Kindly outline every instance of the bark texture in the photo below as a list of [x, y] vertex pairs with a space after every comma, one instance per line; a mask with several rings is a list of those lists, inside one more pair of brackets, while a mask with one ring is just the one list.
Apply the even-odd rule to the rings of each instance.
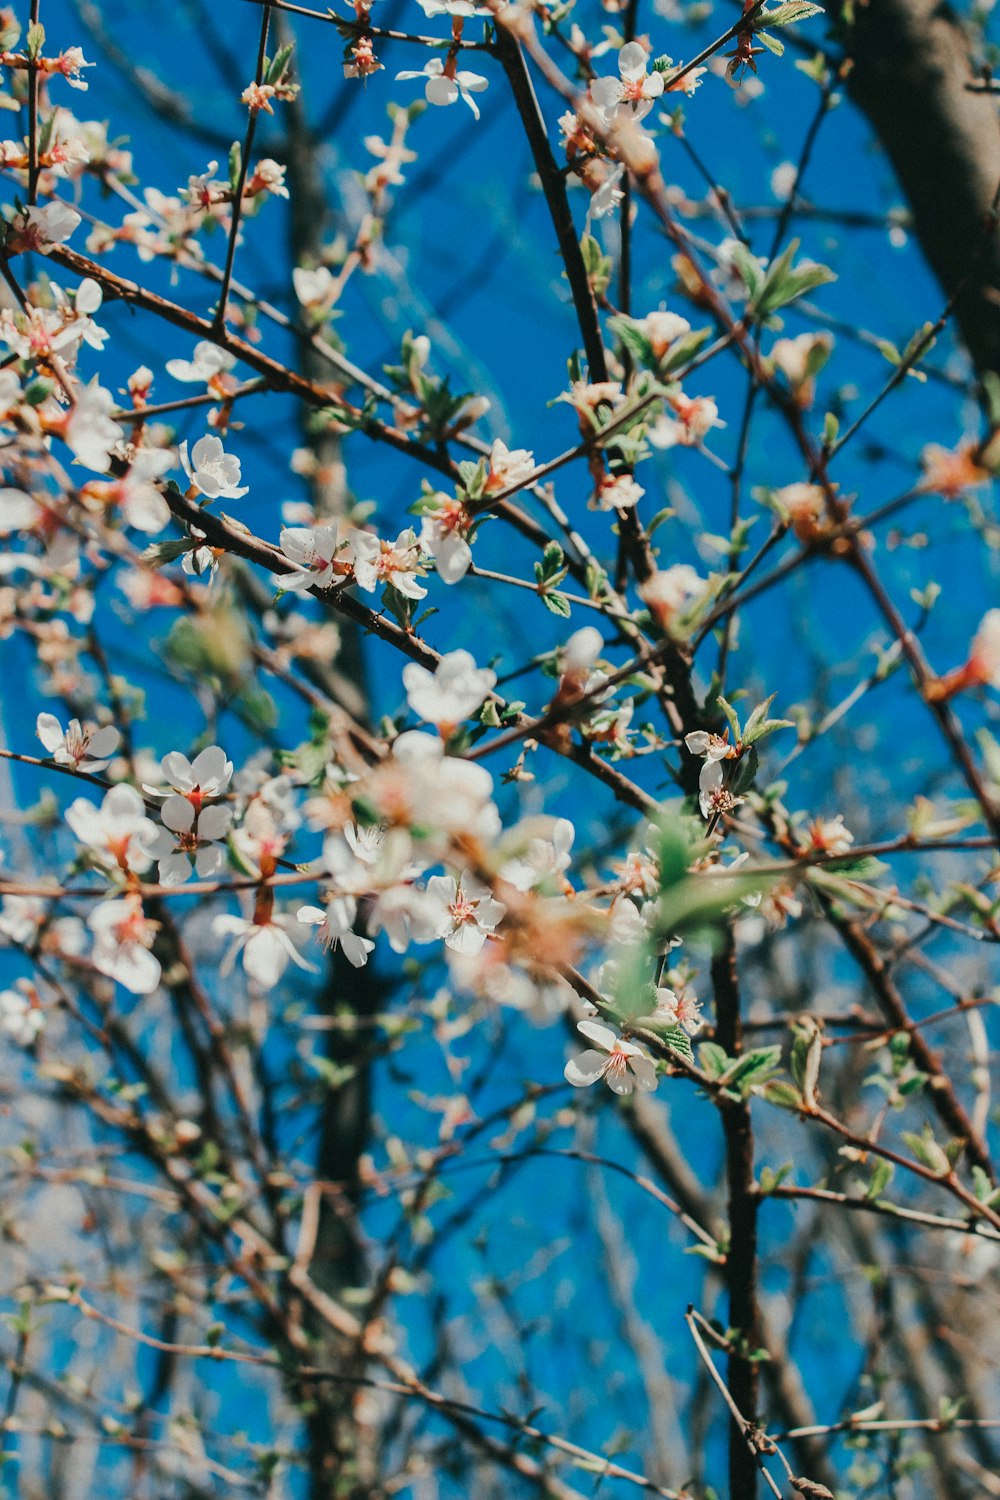
[[869, 119], [892, 164], [912, 211], [914, 230], [928, 262], [948, 298], [955, 297], [954, 319], [978, 372], [1000, 371], [1000, 238], [995, 231], [994, 202], [1000, 180], [1000, 128], [997, 95], [968, 89], [976, 80], [969, 35], [952, 8], [932, 0], [854, 0], [853, 6], [838, 0], [845, 47], [852, 66], [846, 81], [849, 95]]

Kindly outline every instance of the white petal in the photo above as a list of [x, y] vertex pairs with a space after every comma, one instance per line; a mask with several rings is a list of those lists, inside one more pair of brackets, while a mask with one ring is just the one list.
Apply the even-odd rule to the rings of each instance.
[[570, 1059], [565, 1065], [564, 1076], [569, 1083], [575, 1087], [589, 1086], [600, 1080], [607, 1064], [607, 1056], [603, 1053], [592, 1049], [588, 1049]]

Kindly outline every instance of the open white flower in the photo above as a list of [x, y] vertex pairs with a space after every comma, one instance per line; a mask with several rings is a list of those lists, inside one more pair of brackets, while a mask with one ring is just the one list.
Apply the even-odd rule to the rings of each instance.
[[352, 530], [349, 534], [350, 551], [357, 585], [366, 592], [373, 592], [381, 585], [391, 585], [402, 595], [413, 600], [418, 600], [426, 596], [427, 591], [418, 580], [425, 572], [418, 538], [411, 527], [401, 531], [394, 543], [371, 532]]
[[468, 105], [477, 120], [480, 116], [480, 112], [472, 96], [472, 92], [480, 92], [488, 88], [488, 79], [469, 71], [456, 69], [453, 74], [446, 73], [444, 64], [440, 58], [431, 58], [421, 70], [406, 70], [396, 74], [397, 81], [425, 79], [425, 96], [428, 102], [435, 105], [445, 106], [455, 103], [460, 97]]
[[166, 362], [166, 370], [175, 380], [186, 383], [199, 383], [208, 384], [220, 374], [225, 373], [232, 369], [236, 362], [235, 355], [211, 342], [206, 340], [198, 343], [195, 348], [192, 360], [172, 359]]
[[735, 796], [725, 783], [722, 763], [717, 760], [706, 760], [699, 775], [699, 804], [702, 815], [709, 822], [732, 811], [736, 806], [743, 802], [744, 798]]
[[121, 783], [107, 792], [99, 809], [83, 798], [76, 799], [66, 810], [65, 819], [77, 839], [91, 850], [99, 863], [110, 869], [118, 868], [124, 871], [142, 872], [152, 863], [146, 848], [156, 835], [156, 826], [146, 814], [142, 798], [136, 788]]
[[495, 684], [497, 675], [490, 669], [477, 667], [473, 656], [466, 650], [457, 650], [442, 657], [433, 673], [418, 663], [411, 662], [404, 667], [402, 677], [410, 708], [423, 721], [434, 724], [446, 735], [479, 708]]
[[619, 1095], [630, 1095], [635, 1088], [642, 1092], [654, 1092], [658, 1083], [655, 1066], [640, 1046], [622, 1039], [612, 1027], [598, 1021], [586, 1020], [578, 1023], [577, 1031], [597, 1045], [569, 1059], [564, 1070], [565, 1079], [575, 1087], [584, 1087], [603, 1080], [613, 1092]]
[[497, 438], [492, 445], [489, 457], [489, 468], [484, 487], [484, 494], [490, 495], [526, 484], [531, 478], [535, 470], [534, 455], [530, 450], [524, 449], [509, 450], [503, 440]]
[[121, 428], [111, 415], [117, 408], [117, 401], [112, 393], [99, 385], [95, 380], [90, 385], [73, 388], [77, 399], [68, 414], [63, 435], [65, 441], [80, 463], [98, 473], [105, 473], [109, 469], [112, 454], [119, 448], [122, 436]]
[[0, 992], [0, 1032], [17, 1045], [26, 1048], [32, 1045], [46, 1025], [45, 1013], [38, 1004], [17, 990], [8, 989]]
[[280, 536], [281, 550], [294, 566], [294, 571], [273, 575], [276, 586], [287, 592], [301, 592], [314, 587], [327, 589], [337, 576], [345, 576], [351, 571], [348, 557], [338, 559], [337, 553], [347, 544], [337, 523], [316, 527], [283, 527]]
[[294, 917], [274, 913], [267, 921], [260, 921], [222, 913], [213, 919], [212, 930], [219, 935], [231, 935], [233, 940], [219, 969], [220, 976], [225, 977], [232, 972], [237, 956], [241, 954], [245, 973], [264, 988], [273, 987], [281, 978], [290, 960], [303, 970], [315, 972], [315, 966], [303, 959], [289, 933], [299, 927]]
[[321, 265], [313, 269], [298, 267], [294, 268], [292, 273], [293, 285], [296, 296], [301, 305], [307, 308], [323, 307], [331, 302], [336, 288], [336, 282], [328, 266]]
[[96, 936], [91, 957], [96, 968], [134, 994], [144, 995], [153, 993], [161, 981], [161, 964], [150, 951], [155, 938], [156, 924], [145, 917], [139, 896], [128, 896], [123, 899], [105, 902], [95, 907], [88, 917], [88, 925]]
[[318, 937], [324, 948], [334, 950], [339, 945], [349, 963], [356, 968], [364, 966], [375, 945], [372, 940], [356, 933], [353, 929], [357, 914], [357, 900], [352, 896], [333, 895], [327, 901], [325, 908], [308, 905], [299, 908], [296, 914], [298, 922], [319, 927]]
[[619, 79], [604, 77], [593, 80], [590, 89], [592, 100], [603, 112], [606, 125], [623, 116], [637, 121], [645, 117], [652, 108], [652, 102], [662, 94], [664, 86], [663, 78], [659, 72], [647, 73], [648, 54], [641, 44], [633, 41], [623, 46], [618, 55]]
[[452, 876], [434, 876], [427, 882], [426, 895], [438, 904], [439, 916], [436, 937], [443, 938], [448, 948], [463, 954], [474, 954], [479, 952], [501, 921], [506, 911], [505, 905], [494, 898], [488, 888], [466, 875], [460, 883]]
[[420, 545], [424, 552], [435, 561], [438, 575], [445, 584], [454, 584], [464, 578], [472, 562], [471, 546], [468, 540], [470, 517], [459, 499], [439, 492], [432, 497], [438, 503], [435, 509], [424, 514], [422, 519]]
[[120, 743], [120, 732], [113, 727], [82, 726], [78, 719], [71, 719], [65, 731], [53, 715], [41, 712], [36, 719], [36, 734], [56, 764], [73, 766], [77, 770], [94, 773], [105, 770]]
[[67, 241], [81, 222], [81, 216], [66, 203], [56, 201], [41, 205], [33, 205], [22, 210], [13, 220], [9, 232], [13, 245], [20, 251], [38, 251], [46, 254], [53, 246]]
[[240, 486], [241, 470], [240, 460], [234, 455], [226, 454], [221, 440], [213, 434], [206, 434], [195, 443], [189, 455], [187, 441], [181, 442], [179, 451], [181, 464], [192, 486], [209, 499], [237, 499], [248, 493], [249, 486]]
[[171, 751], [161, 759], [162, 772], [172, 791], [144, 784], [144, 790], [154, 796], [171, 799], [173, 793], [179, 794], [180, 799], [188, 799], [197, 809], [205, 799], [223, 795], [228, 788], [233, 772], [233, 764], [220, 746], [212, 745], [203, 750], [191, 761], [179, 751]]
[[679, 995], [666, 986], [657, 988], [654, 1010], [647, 1015], [640, 1017], [636, 1024], [651, 1028], [671, 1026], [679, 1026], [690, 1036], [694, 1036], [704, 1025], [701, 1003], [693, 993], [686, 991]]
[[197, 811], [187, 796], [169, 796], [161, 813], [163, 825], [147, 850], [158, 863], [158, 877], [161, 884], [171, 886], [186, 883], [194, 869], [199, 879], [211, 879], [222, 871], [226, 863], [225, 849], [220, 845], [228, 835], [232, 820], [232, 810], [214, 803]]
[[695, 756], [702, 757], [709, 761], [719, 761], [733, 757], [737, 753], [727, 737], [701, 730], [686, 734], [684, 743], [689, 753]]

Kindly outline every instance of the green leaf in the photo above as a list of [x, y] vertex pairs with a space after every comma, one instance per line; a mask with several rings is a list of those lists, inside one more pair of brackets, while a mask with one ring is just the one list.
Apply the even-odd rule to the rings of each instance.
[[233, 193], [237, 193], [242, 165], [242, 148], [239, 141], [234, 141], [230, 148], [228, 159], [228, 170], [229, 184]]
[[818, 1081], [823, 1048], [823, 1040], [819, 1025], [810, 1017], [805, 1017], [800, 1025], [795, 1028], [791, 1057], [791, 1068], [792, 1076], [807, 1105], [815, 1106]]
[[719, 1078], [729, 1065], [731, 1060], [723, 1048], [716, 1043], [709, 1041], [700, 1044], [698, 1050], [698, 1059], [703, 1072], [713, 1079]]
[[541, 595], [542, 601], [547, 609], [559, 618], [571, 618], [571, 606], [565, 596], [557, 591], [543, 591]]
[[716, 701], [724, 713], [730, 728], [733, 744], [737, 743], [742, 739], [739, 719], [731, 704], [724, 697], [719, 696]]
[[902, 1138], [919, 1161], [932, 1172], [942, 1176], [949, 1176], [952, 1170], [952, 1165], [946, 1152], [935, 1139], [929, 1125], [925, 1125], [923, 1133], [903, 1132]]
[[823, 12], [823, 7], [808, 0], [786, 0], [774, 10], [762, 10], [753, 23], [755, 31], [762, 27], [784, 26], [799, 23]]
[[882, 1158], [877, 1158], [872, 1165], [870, 1177], [864, 1196], [867, 1201], [874, 1201], [880, 1198], [894, 1175], [894, 1164]]

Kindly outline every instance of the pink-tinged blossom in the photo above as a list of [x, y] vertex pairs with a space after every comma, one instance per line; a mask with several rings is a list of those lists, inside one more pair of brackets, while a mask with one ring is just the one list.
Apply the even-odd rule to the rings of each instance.
[[121, 742], [119, 731], [112, 726], [99, 727], [92, 725], [85, 726], [77, 719], [71, 719], [65, 731], [53, 715], [41, 712], [36, 719], [36, 733], [43, 746], [57, 764], [71, 766], [80, 771], [95, 773], [105, 770]]
[[315, 966], [303, 959], [289, 933], [300, 930], [300, 925], [294, 917], [271, 913], [262, 921], [226, 914], [217, 915], [212, 922], [212, 931], [219, 936], [229, 936], [233, 939], [219, 969], [220, 976], [224, 978], [232, 972], [237, 956], [241, 956], [245, 974], [264, 988], [270, 988], [277, 984], [286, 970], [289, 960], [303, 970], [315, 972]]
[[635, 326], [649, 341], [654, 358], [658, 360], [663, 358], [673, 343], [686, 334], [690, 332], [691, 326], [688, 320], [677, 314], [661, 308], [636, 321]]
[[295, 294], [301, 305], [310, 310], [325, 309], [331, 306], [335, 298], [337, 283], [328, 266], [322, 265], [313, 268], [297, 267], [293, 269], [292, 277]]
[[606, 473], [600, 481], [590, 502], [590, 507], [601, 511], [624, 510], [634, 508], [646, 491], [628, 474], [610, 475]]
[[622, 1039], [612, 1027], [597, 1021], [587, 1020], [578, 1023], [577, 1030], [596, 1045], [569, 1059], [564, 1070], [565, 1079], [575, 1087], [585, 1087], [603, 1080], [616, 1095], [630, 1095], [636, 1088], [641, 1092], [654, 1092], [658, 1082], [654, 1064], [639, 1045]]
[[11, 254], [34, 251], [46, 254], [51, 248], [68, 240], [81, 222], [81, 216], [67, 204], [57, 201], [41, 205], [36, 205], [26, 208], [16, 215], [8, 227], [8, 249]]
[[674, 414], [662, 414], [648, 431], [648, 440], [655, 448], [668, 449], [677, 446], [700, 446], [710, 430], [726, 426], [718, 417], [718, 408], [715, 401], [708, 397], [689, 398], [681, 393], [670, 398], [669, 402]]
[[471, 520], [460, 499], [439, 492], [429, 498], [437, 504], [423, 515], [420, 542], [423, 551], [435, 561], [438, 575], [445, 584], [454, 584], [464, 578], [471, 564], [472, 556], [468, 536]]
[[500, 439], [496, 439], [492, 445], [489, 457], [489, 466], [484, 488], [484, 495], [491, 495], [504, 491], [512, 490], [528, 483], [531, 479], [535, 469], [533, 452], [526, 449], [509, 450], [506, 444]]
[[[470, 71], [457, 69], [453, 61], [448, 65], [438, 58], [430, 58], [422, 70], [405, 70], [396, 74], [397, 81], [425, 79], [425, 97], [430, 104], [442, 106], [451, 105], [460, 98], [468, 105], [477, 121], [480, 116], [479, 109], [471, 94], [483, 91], [488, 87], [488, 79]], [[445, 71], [449, 67], [453, 68], [452, 72]]]
[[66, 822], [79, 842], [88, 847], [96, 861], [108, 870], [119, 869], [125, 872], [143, 872], [152, 861], [146, 848], [156, 835], [156, 826], [146, 814], [142, 798], [136, 788], [122, 783], [107, 792], [99, 808], [83, 798], [76, 799], [67, 809], [65, 815]]
[[808, 826], [809, 846], [814, 850], [836, 855], [848, 853], [855, 840], [854, 834], [845, 826], [844, 817], [841, 813], [831, 818], [817, 819]]
[[416, 601], [426, 596], [427, 591], [417, 579], [424, 575], [423, 560], [418, 540], [412, 528], [407, 528], [398, 535], [394, 543], [379, 537], [373, 533], [353, 529], [349, 534], [350, 555], [353, 561], [355, 583], [366, 592], [374, 592], [380, 585], [391, 585], [399, 594]]
[[336, 577], [347, 577], [351, 570], [349, 558], [345, 550], [343, 557], [337, 556], [347, 545], [347, 537], [342, 535], [338, 523], [315, 527], [286, 527], [281, 529], [280, 544], [282, 552], [293, 566], [294, 571], [277, 573], [273, 576], [276, 586], [287, 592], [302, 592], [314, 587], [322, 589], [330, 587]]
[[699, 806], [703, 817], [710, 822], [729, 813], [745, 799], [735, 796], [725, 783], [723, 767], [720, 761], [706, 760], [699, 775]]
[[709, 588], [709, 582], [700, 576], [691, 565], [682, 563], [654, 573], [642, 584], [639, 591], [653, 618], [662, 629], [669, 632], [674, 630], [704, 598]]
[[241, 462], [235, 455], [225, 453], [222, 442], [216, 435], [208, 434], [197, 441], [189, 453], [187, 441], [181, 442], [179, 452], [182, 467], [192, 487], [209, 499], [237, 499], [248, 493], [248, 486], [240, 486]]
[[696, 1035], [704, 1025], [701, 1003], [693, 993], [685, 990], [680, 994], [667, 987], [660, 987], [656, 989], [654, 1010], [647, 1015], [640, 1017], [635, 1024], [650, 1028], [680, 1026], [690, 1037]]
[[970, 652], [969, 665], [973, 679], [979, 683], [1000, 691], [1000, 609], [991, 609], [985, 615], [974, 638]]
[[418, 663], [410, 662], [403, 669], [402, 678], [410, 708], [423, 721], [434, 724], [445, 737], [480, 707], [496, 682], [496, 675], [490, 668], [477, 668], [474, 657], [466, 650], [457, 650], [442, 657], [433, 673]]
[[451, 876], [432, 876], [426, 887], [427, 896], [437, 904], [438, 914], [436, 936], [443, 939], [448, 948], [466, 955], [478, 953], [502, 920], [506, 910], [505, 905], [495, 899], [487, 887], [465, 874], [460, 882]]
[[158, 863], [158, 877], [161, 885], [174, 886], [186, 883], [194, 869], [199, 879], [212, 879], [222, 872], [226, 864], [226, 851], [221, 845], [228, 835], [232, 821], [232, 812], [228, 807], [212, 804], [197, 811], [185, 795], [168, 796], [161, 813], [163, 825], [147, 850]]
[[144, 917], [141, 899], [131, 894], [122, 899], [105, 902], [95, 907], [88, 917], [88, 925], [96, 936], [91, 957], [96, 968], [134, 994], [145, 995], [153, 993], [159, 985], [161, 977], [161, 965], [150, 950], [155, 939], [157, 925]]
[[591, 98], [603, 113], [605, 125], [624, 117], [636, 122], [644, 118], [652, 108], [653, 101], [663, 93], [664, 82], [660, 72], [647, 72], [649, 57], [644, 47], [639, 42], [629, 42], [621, 49], [618, 56], [619, 78], [604, 77], [593, 80], [590, 87]]

